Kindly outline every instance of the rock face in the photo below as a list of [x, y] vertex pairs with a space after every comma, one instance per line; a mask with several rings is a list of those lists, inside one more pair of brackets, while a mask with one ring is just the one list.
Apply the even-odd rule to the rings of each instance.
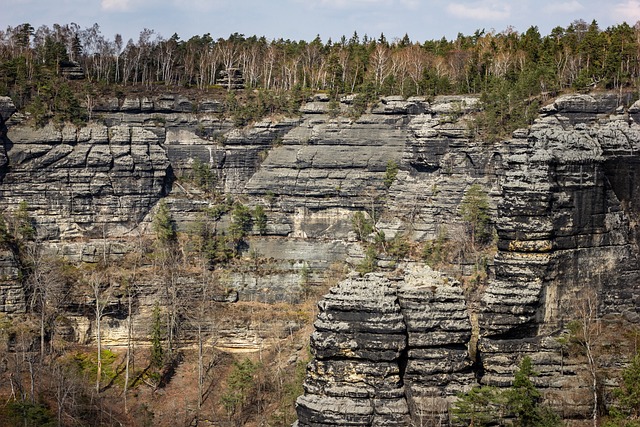
[[369, 426], [378, 425], [429, 425], [447, 420], [448, 403], [473, 377], [466, 344], [471, 336], [471, 325], [462, 289], [459, 283], [427, 267], [415, 268], [403, 279], [390, 280], [379, 274], [371, 273], [362, 278], [348, 279], [337, 286], [319, 302], [320, 313], [315, 323], [315, 331], [311, 337], [311, 350], [316, 358], [309, 364], [304, 395], [297, 400], [299, 426], [339, 425]]
[[161, 196], [169, 191], [169, 162], [161, 143], [164, 137], [164, 131], [123, 125], [111, 127], [100, 125], [92, 125], [81, 129], [65, 127], [60, 130], [50, 126], [37, 130], [26, 128], [12, 129], [8, 136], [11, 142], [8, 169], [2, 177], [0, 189], [4, 206], [17, 206], [22, 200], [26, 201], [36, 217], [44, 237], [55, 240], [82, 237], [97, 237], [103, 235], [122, 235], [136, 226], [144, 217]]
[[316, 330], [311, 337], [311, 348], [316, 357], [309, 366], [304, 395], [298, 401], [299, 425], [348, 425], [359, 426], [408, 425], [408, 408], [403, 389], [400, 370], [401, 359], [406, 347], [406, 329], [397, 299], [394, 284], [380, 276], [370, 275], [365, 279], [349, 279], [339, 285], [319, 303], [320, 313], [315, 324]]
[[424, 267], [409, 269], [398, 287], [398, 301], [406, 324], [407, 346], [407, 359], [403, 378], [412, 421], [414, 425], [439, 425], [448, 421], [448, 406], [459, 392], [465, 391], [469, 383], [474, 382], [473, 361], [469, 353], [469, 344], [472, 334], [472, 327], [469, 309], [460, 282], [428, 268]]
[[[242, 200], [250, 207], [263, 206], [267, 216], [265, 235], [254, 231], [245, 250], [263, 265], [244, 266], [226, 277], [229, 294], [219, 298], [271, 302], [296, 300], [304, 291], [300, 273], [309, 268], [315, 281], [329, 275], [335, 263], [358, 264], [365, 254], [353, 231], [352, 215], [362, 211], [388, 239], [398, 236], [417, 243], [462, 233], [460, 203], [469, 186], [478, 184], [488, 193], [498, 251], [489, 264], [487, 287], [466, 293], [453, 277], [470, 275], [475, 265], [458, 264], [447, 267], [446, 275], [407, 265], [402, 275], [352, 278], [338, 286], [323, 300], [312, 343], [315, 354], [298, 407], [301, 425], [415, 425], [446, 422], [448, 408], [458, 392], [477, 384], [507, 386], [523, 355], [530, 355], [541, 375], [537, 380], [545, 395], [571, 419], [588, 417], [590, 400], [578, 365], [566, 365], [558, 337], [575, 317], [579, 302], [592, 295], [600, 317], [638, 322], [640, 215], [640, 105], [617, 95], [564, 95], [541, 109], [539, 118], [527, 129], [518, 130], [508, 140], [488, 143], [471, 132], [479, 104], [478, 97], [385, 98], [359, 118], [351, 117], [351, 98], [342, 99], [339, 117], [332, 117], [328, 97], [319, 94], [302, 107], [300, 117], [266, 119], [240, 130], [222, 116], [223, 105], [215, 100], [196, 101], [173, 95], [100, 100], [91, 113], [101, 120], [81, 128], [29, 128], [7, 98], [0, 98], [0, 205], [8, 216], [24, 199], [49, 250], [75, 261], [94, 262], [104, 256], [120, 257], [131, 250], [131, 237], [146, 231], [158, 200], [165, 199], [180, 230], [185, 230], [212, 201], [187, 184], [196, 159], [209, 166], [216, 178], [216, 191]], [[27, 302], [14, 252], [0, 251], [0, 313], [24, 312]], [[228, 323], [228, 341], [241, 343], [242, 325]], [[77, 318], [76, 336], [90, 336], [90, 320]], [[115, 318], [105, 333], [116, 341], [123, 333]], [[154, 301], [157, 283], [141, 284], [147, 301]], [[230, 219], [224, 214], [217, 226], [224, 230]]]
[[[597, 306], [599, 317], [637, 322], [639, 289], [637, 221], [637, 152], [640, 141], [639, 110], [635, 105], [625, 110], [615, 96], [570, 95], [562, 97], [543, 109], [539, 118], [530, 128], [515, 132], [512, 138], [480, 156], [481, 161], [473, 161], [473, 147], [464, 154], [472, 159], [466, 166], [458, 162], [466, 177], [484, 177], [497, 192], [495, 222], [499, 246], [487, 288], [481, 292], [479, 304], [467, 302], [458, 287], [448, 291], [425, 279], [425, 273], [407, 271], [395, 290], [405, 323], [406, 355], [400, 358], [401, 380], [413, 425], [440, 425], [448, 423], [448, 408], [456, 393], [477, 384], [509, 386], [522, 356], [529, 355], [540, 374], [536, 381], [547, 400], [567, 419], [589, 419], [592, 401], [583, 366], [566, 360], [559, 339], [571, 320], [575, 320], [586, 300]], [[442, 174], [442, 146], [451, 149], [451, 156], [461, 156], [455, 144], [456, 138], [464, 138], [464, 132], [445, 136], [428, 128], [419, 135], [442, 140], [423, 149], [419, 137], [413, 141], [411, 154], [405, 153], [402, 163], [411, 165], [409, 177], [421, 176], [417, 183], [432, 183], [436, 174]], [[322, 425], [322, 420], [305, 418], [307, 401], [306, 396], [297, 402], [301, 425]], [[401, 212], [410, 204], [402, 201], [393, 212]], [[390, 204], [407, 195], [402, 190]], [[425, 119], [423, 115], [412, 119], [413, 124]], [[315, 405], [323, 399], [312, 393]], [[431, 296], [425, 295], [424, 287], [431, 287]], [[422, 281], [431, 285], [407, 286]], [[413, 209], [425, 211], [424, 204]], [[308, 378], [319, 379], [310, 373]]]

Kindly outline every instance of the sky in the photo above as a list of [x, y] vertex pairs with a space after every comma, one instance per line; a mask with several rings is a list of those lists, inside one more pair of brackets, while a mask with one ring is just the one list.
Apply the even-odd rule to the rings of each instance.
[[0, 31], [28, 22], [35, 28], [45, 25], [77, 23], [83, 29], [98, 24], [102, 35], [112, 40], [116, 34], [121, 34], [125, 42], [131, 38], [136, 42], [141, 31], [146, 28], [153, 30], [157, 37], [169, 38], [175, 33], [183, 40], [208, 33], [214, 38], [226, 38], [233, 33], [262, 36], [270, 39], [313, 40], [318, 34], [323, 42], [338, 41], [343, 34], [349, 39], [355, 30], [361, 38], [366, 34], [377, 39], [382, 32], [389, 41], [408, 35], [411, 41], [420, 42], [442, 38], [455, 39], [458, 33], [471, 36], [476, 30], [501, 32], [509, 28], [524, 33], [530, 26], [537, 26], [543, 36], [558, 26], [566, 27], [578, 18], [590, 22], [595, 19], [602, 29], [625, 22], [633, 26], [640, 18], [640, 0], [201, 0], [0, 0]]

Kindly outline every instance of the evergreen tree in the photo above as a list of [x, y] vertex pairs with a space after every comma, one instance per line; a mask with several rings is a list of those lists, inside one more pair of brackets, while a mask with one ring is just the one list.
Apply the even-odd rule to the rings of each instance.
[[458, 395], [458, 399], [451, 408], [451, 413], [454, 423], [464, 425], [481, 427], [493, 424], [499, 419], [500, 393], [495, 387], [483, 386], [476, 386], [467, 392]]
[[393, 160], [389, 160], [387, 163], [384, 178], [384, 183], [385, 187], [390, 188], [397, 176], [399, 167], [397, 163]]
[[480, 426], [491, 425], [502, 425], [504, 419], [513, 417], [514, 421], [511, 425], [519, 427], [558, 427], [562, 425], [560, 417], [548, 407], [541, 404], [541, 394], [530, 379], [538, 374], [533, 369], [531, 358], [527, 356], [522, 361], [515, 375], [513, 385], [508, 389], [501, 391], [493, 387], [483, 386], [477, 386], [465, 393], [458, 395], [458, 399], [451, 408], [452, 420], [458, 425]]
[[517, 372], [516, 372], [513, 385], [507, 393], [507, 404], [510, 410], [515, 416], [517, 421], [517, 425], [523, 427], [536, 426], [538, 419], [538, 412], [537, 408], [541, 398], [540, 392], [536, 388], [531, 380], [532, 376], [538, 375], [533, 369], [531, 360], [528, 356], [523, 359]]
[[158, 208], [152, 224], [156, 238], [162, 245], [167, 245], [175, 242], [177, 235], [174, 222], [172, 218], [171, 213], [167, 205], [165, 200], [161, 200], [158, 205]]
[[615, 402], [610, 409], [610, 418], [605, 425], [607, 427], [636, 427], [640, 426], [640, 355], [636, 355], [628, 366], [622, 371], [620, 385], [614, 391]]
[[541, 395], [530, 378], [539, 375], [534, 371], [531, 358], [527, 356], [522, 360], [519, 368], [515, 375], [514, 382], [511, 388], [505, 392], [505, 398], [507, 407], [516, 420], [515, 425], [519, 427], [545, 427], [560, 426], [561, 422], [560, 417], [548, 408], [541, 405]]
[[251, 229], [252, 221], [252, 215], [249, 209], [244, 205], [240, 203], [236, 203], [231, 214], [232, 216], [232, 222], [229, 228], [229, 233], [232, 239], [238, 241], [244, 238]]
[[260, 235], [265, 235], [267, 228], [267, 217], [263, 206], [258, 205], [254, 208], [253, 217], [253, 221]]
[[475, 249], [476, 242], [482, 242], [488, 238], [490, 234], [489, 225], [490, 216], [489, 207], [489, 199], [487, 194], [479, 184], [473, 184], [466, 191], [460, 205], [460, 213], [463, 219], [468, 225], [470, 229], [472, 247]]

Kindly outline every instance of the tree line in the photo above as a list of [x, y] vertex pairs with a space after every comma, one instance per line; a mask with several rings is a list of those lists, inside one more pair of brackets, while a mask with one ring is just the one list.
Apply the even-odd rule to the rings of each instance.
[[309, 42], [266, 38], [235, 33], [226, 38], [214, 39], [209, 33], [182, 41], [176, 33], [167, 39], [149, 29], [142, 30], [137, 41], [131, 39], [127, 42], [117, 33], [112, 40], [103, 35], [98, 24], [83, 29], [75, 23], [34, 28], [27, 23], [0, 31], [0, 93], [22, 99], [40, 91], [42, 80], [49, 75], [59, 75], [66, 64], [75, 63], [82, 67], [89, 82], [174, 86], [206, 89], [216, 84], [222, 72], [231, 69], [240, 69], [247, 89], [288, 90], [303, 88], [339, 93], [370, 92], [374, 94], [431, 95], [451, 93], [479, 93], [503, 82], [514, 84], [524, 79], [531, 95], [562, 90], [567, 88], [584, 89], [595, 86], [612, 89], [635, 86], [640, 73], [640, 25], [630, 26], [626, 23], [602, 29], [596, 23], [578, 20], [565, 27], [557, 27], [544, 37], [534, 25], [521, 34], [509, 27], [502, 32], [478, 30], [472, 35], [459, 34], [455, 40], [412, 41], [408, 36], [388, 41], [382, 33], [379, 38], [361, 37], [355, 31], [350, 38], [323, 42], [319, 36]]

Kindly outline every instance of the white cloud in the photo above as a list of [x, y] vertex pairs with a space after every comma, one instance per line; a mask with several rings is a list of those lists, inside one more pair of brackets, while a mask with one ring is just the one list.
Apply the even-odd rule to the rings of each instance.
[[303, 1], [302, 3], [308, 4], [313, 6], [317, 6], [340, 9], [352, 8], [356, 8], [364, 6], [386, 5], [391, 4], [394, 0], [318, 0], [316, 1]]
[[632, 25], [636, 22], [640, 20], [640, 0], [629, 0], [616, 4], [611, 10], [611, 17], [615, 20], [619, 22], [623, 22], [624, 21]]
[[416, 10], [418, 9], [420, 5], [420, 1], [418, 0], [400, 0], [400, 3], [406, 7], [411, 10]]
[[207, 0], [191, 0], [187, 2], [183, 0], [173, 0], [172, 5], [180, 10], [183, 10], [199, 12], [209, 12], [218, 9], [222, 6], [224, 2], [219, 1]]
[[575, 0], [560, 2], [555, 2], [544, 7], [544, 11], [550, 14], [563, 13], [572, 13], [577, 12], [584, 9], [583, 5], [579, 1]]
[[101, 0], [101, 6], [102, 10], [109, 11], [128, 11], [131, 7], [131, 0]]
[[496, 1], [489, 1], [479, 1], [471, 4], [451, 3], [447, 6], [447, 11], [454, 16], [459, 18], [479, 20], [503, 20], [511, 17], [511, 5]]

